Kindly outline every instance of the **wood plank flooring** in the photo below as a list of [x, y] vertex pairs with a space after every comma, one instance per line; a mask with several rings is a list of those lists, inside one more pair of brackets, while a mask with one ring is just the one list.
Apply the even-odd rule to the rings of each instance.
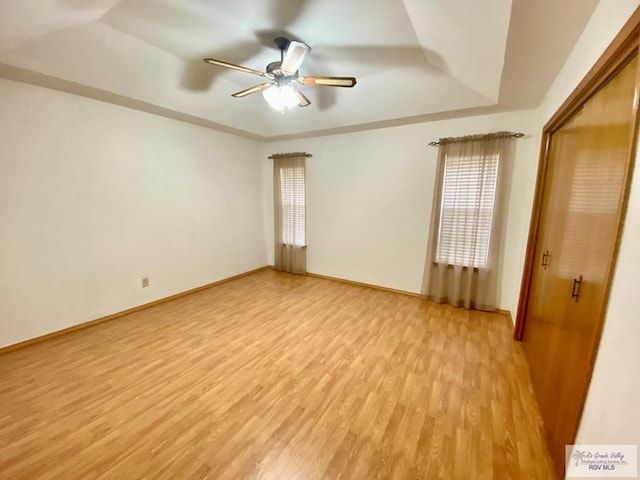
[[417, 298], [318, 278], [297, 276], [266, 270], [157, 306], [0, 356], [0, 479], [466, 479], [553, 479], [552, 472], [526, 362], [519, 344], [511, 340], [511, 325], [506, 316], [460, 310], [423, 301]]

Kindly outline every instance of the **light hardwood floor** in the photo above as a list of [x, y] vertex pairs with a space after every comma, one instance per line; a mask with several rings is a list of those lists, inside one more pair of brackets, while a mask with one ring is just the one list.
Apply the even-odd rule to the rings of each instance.
[[505, 316], [468, 311], [432, 304], [413, 297], [322, 279], [290, 275], [266, 270], [84, 330], [80, 330], [0, 356], [0, 478], [5, 479], [361, 479], [553, 479], [526, 362], [519, 344], [511, 339], [511, 324]]

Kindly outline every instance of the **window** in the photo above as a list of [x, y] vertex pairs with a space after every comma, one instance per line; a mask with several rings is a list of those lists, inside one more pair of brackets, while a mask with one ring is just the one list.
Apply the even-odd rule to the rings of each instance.
[[305, 235], [305, 170], [304, 166], [284, 166], [280, 168], [280, 182], [282, 211], [281, 234], [282, 243], [295, 246], [305, 246], [306, 242]]
[[513, 132], [502, 131], [493, 133], [443, 138], [439, 140], [437, 175], [435, 180], [434, 197], [428, 242], [422, 290], [426, 298], [441, 303], [448, 303], [454, 306], [492, 311], [496, 308], [501, 241], [505, 220], [505, 185], [512, 162], [515, 145]]
[[305, 186], [306, 158], [311, 155], [303, 152], [295, 152], [272, 155], [274, 162], [274, 265], [276, 269], [292, 273], [306, 274], [306, 242], [305, 227], [306, 215]]
[[498, 174], [499, 154], [474, 156], [445, 156], [438, 234], [436, 247], [435, 262], [470, 267], [483, 267], [487, 266], [494, 210], [494, 205]]

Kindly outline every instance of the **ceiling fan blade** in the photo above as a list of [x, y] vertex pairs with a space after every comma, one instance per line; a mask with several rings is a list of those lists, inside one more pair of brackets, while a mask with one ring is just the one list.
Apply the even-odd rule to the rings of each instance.
[[291, 41], [286, 51], [280, 68], [287, 73], [292, 75], [296, 73], [304, 61], [305, 57], [311, 49], [309, 46], [302, 42], [296, 41]]
[[356, 85], [357, 81], [355, 77], [340, 77], [318, 76], [309, 76], [305, 77], [300, 77], [299, 80], [303, 85], [327, 86], [338, 87], [352, 87]]
[[299, 101], [299, 106], [301, 107], [305, 107], [309, 105], [311, 103], [309, 99], [297, 88], [293, 86], [291, 86], [292, 89], [296, 96], [298, 97]]
[[263, 83], [232, 94], [232, 96], [238, 98], [246, 96], [268, 88], [273, 84], [269, 83]]
[[261, 76], [266, 76], [265, 72], [260, 71], [246, 67], [215, 59], [211, 58], [203, 58], [203, 61], [210, 64], [219, 66], [239, 71], [256, 75]]

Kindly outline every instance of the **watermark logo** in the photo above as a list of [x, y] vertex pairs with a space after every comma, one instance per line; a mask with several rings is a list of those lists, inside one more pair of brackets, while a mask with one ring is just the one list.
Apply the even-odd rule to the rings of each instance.
[[608, 478], [637, 478], [637, 445], [566, 445], [565, 450], [566, 478], [587, 478], [591, 477]]

